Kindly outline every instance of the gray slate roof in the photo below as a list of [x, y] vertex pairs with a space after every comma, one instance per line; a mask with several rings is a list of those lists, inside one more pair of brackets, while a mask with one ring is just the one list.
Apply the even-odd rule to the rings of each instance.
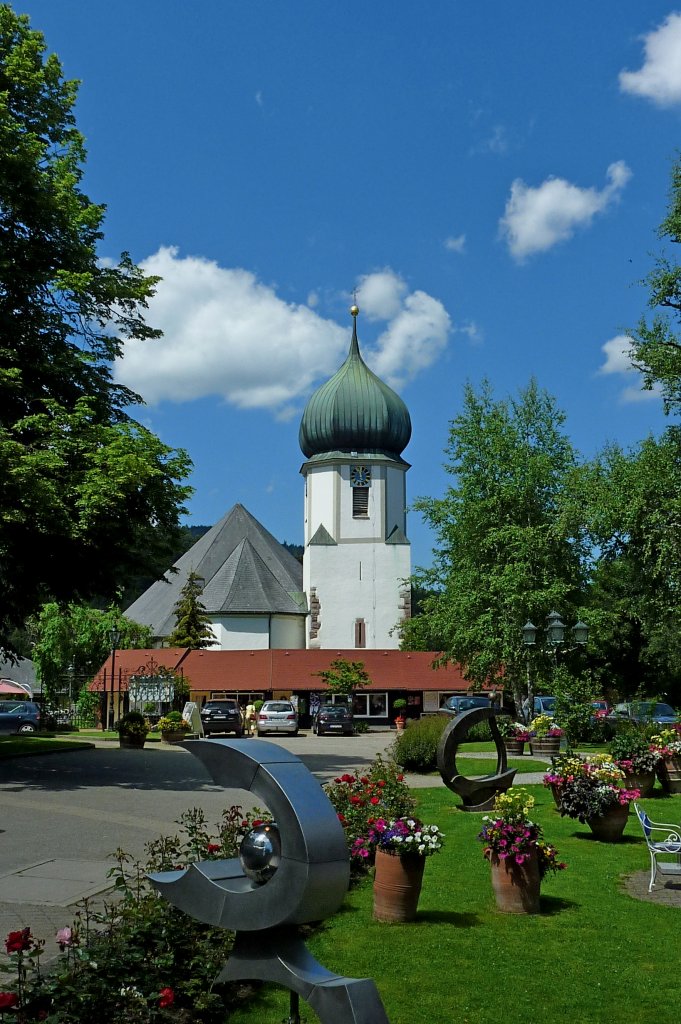
[[224, 517], [196, 542], [175, 564], [176, 572], [167, 572], [162, 579], [157, 581], [126, 610], [125, 615], [135, 621], [150, 626], [155, 637], [169, 636], [175, 625], [174, 608], [190, 571], [196, 572], [205, 582], [201, 600], [209, 614], [305, 614], [307, 609], [302, 580], [302, 565], [240, 504], [236, 504]]

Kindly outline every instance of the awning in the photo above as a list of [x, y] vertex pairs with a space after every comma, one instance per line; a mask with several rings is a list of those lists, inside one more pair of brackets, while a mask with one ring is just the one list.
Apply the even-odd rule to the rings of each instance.
[[0, 679], [0, 694], [9, 695], [15, 695], [30, 699], [32, 698], [32, 693], [28, 684], [24, 685], [20, 684], [8, 679], [2, 678], [4, 679]]

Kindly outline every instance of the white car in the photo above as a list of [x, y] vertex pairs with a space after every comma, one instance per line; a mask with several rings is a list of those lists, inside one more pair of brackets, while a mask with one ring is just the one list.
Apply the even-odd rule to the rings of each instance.
[[265, 701], [257, 716], [257, 735], [262, 736], [268, 732], [278, 732], [296, 735], [298, 731], [298, 715], [296, 709], [290, 701], [282, 700]]

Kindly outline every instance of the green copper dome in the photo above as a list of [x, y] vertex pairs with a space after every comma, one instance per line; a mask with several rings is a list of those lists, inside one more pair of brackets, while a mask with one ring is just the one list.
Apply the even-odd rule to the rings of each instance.
[[306, 405], [299, 430], [300, 448], [308, 459], [326, 453], [352, 452], [368, 454], [375, 453], [398, 459], [411, 438], [411, 423], [408, 409], [400, 397], [368, 368], [360, 355], [356, 327], [356, 307], [353, 307], [353, 333], [348, 357], [333, 377], [314, 392]]

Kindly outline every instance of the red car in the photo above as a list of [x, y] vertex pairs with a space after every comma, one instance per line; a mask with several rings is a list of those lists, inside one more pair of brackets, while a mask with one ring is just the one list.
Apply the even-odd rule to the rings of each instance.
[[599, 719], [605, 718], [610, 712], [610, 706], [607, 701], [603, 700], [592, 701], [592, 706], [594, 710], [593, 717]]

